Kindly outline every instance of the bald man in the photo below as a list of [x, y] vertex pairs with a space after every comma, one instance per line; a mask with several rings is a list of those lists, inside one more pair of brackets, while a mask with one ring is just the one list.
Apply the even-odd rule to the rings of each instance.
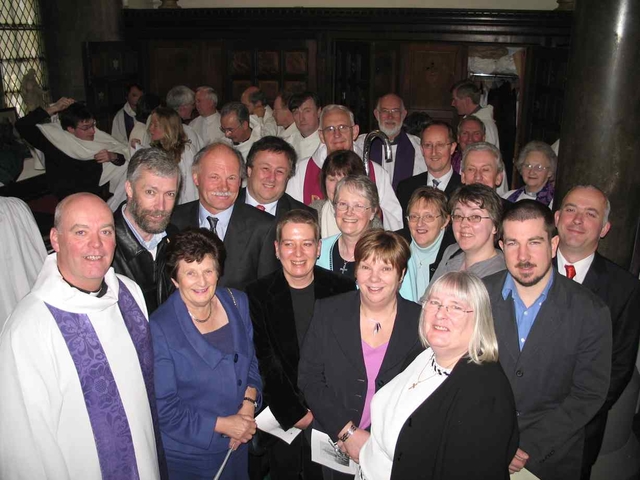
[[71, 479], [136, 478], [160, 479], [156, 439], [159, 432], [154, 430], [156, 416], [153, 377], [153, 357], [144, 298], [140, 288], [130, 279], [115, 274], [111, 267], [116, 243], [113, 215], [106, 203], [93, 194], [81, 193], [67, 197], [57, 206], [50, 236], [55, 253], [49, 255], [31, 292], [20, 302], [7, 322], [0, 338], [0, 478], [48, 478]]

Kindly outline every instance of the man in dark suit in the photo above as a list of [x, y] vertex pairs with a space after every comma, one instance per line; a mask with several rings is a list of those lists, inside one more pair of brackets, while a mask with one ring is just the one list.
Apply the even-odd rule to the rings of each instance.
[[421, 148], [427, 167], [427, 172], [411, 177], [400, 182], [397, 188], [397, 197], [402, 207], [404, 222], [404, 226], [408, 227], [406, 219], [408, 202], [413, 192], [421, 186], [432, 186], [444, 192], [449, 197], [461, 184], [461, 177], [452, 169], [451, 158], [457, 146], [453, 129], [448, 123], [440, 121], [432, 121], [423, 131], [421, 135]]
[[559, 241], [555, 231], [553, 215], [547, 207], [533, 200], [525, 200], [517, 203], [505, 213], [502, 224], [500, 245], [504, 252], [508, 272], [501, 272], [484, 279], [489, 290], [500, 354], [500, 362], [512, 386], [516, 404], [520, 434], [520, 445], [509, 468], [512, 473], [525, 468], [544, 480], [576, 480], [580, 478], [586, 426], [604, 403], [609, 385], [611, 349], [611, 324], [607, 306], [587, 289], [557, 273], [551, 262]]
[[294, 209], [300, 209], [308, 211], [317, 217], [317, 211], [296, 200], [285, 192], [288, 180], [294, 175], [297, 161], [296, 152], [290, 144], [281, 138], [273, 136], [266, 136], [254, 143], [247, 156], [247, 187], [242, 189], [239, 194], [238, 200], [275, 216], [277, 221], [287, 212]]
[[223, 266], [223, 273], [218, 285], [242, 289], [250, 282], [277, 269], [278, 265], [273, 246], [275, 239], [275, 222], [271, 216], [238, 200], [238, 195], [244, 174], [244, 162], [241, 154], [233, 148], [223, 143], [215, 143], [198, 152], [193, 162], [193, 180], [199, 190], [199, 201], [194, 201], [178, 206], [171, 217], [171, 223], [182, 230], [188, 227], [199, 227], [214, 230], [224, 243], [226, 251], [226, 259]]
[[[304, 430], [311, 424], [313, 417], [297, 384], [300, 348], [311, 320], [315, 300], [355, 290], [355, 281], [314, 265], [320, 250], [319, 226], [314, 216], [305, 211], [290, 211], [278, 222], [276, 250], [282, 264], [282, 268], [248, 285], [246, 290], [249, 300], [250, 312], [254, 327], [254, 341], [264, 386], [262, 406], [269, 406], [276, 419], [285, 430], [294, 426]], [[282, 480], [298, 480], [301, 473], [304, 479], [322, 479], [321, 470], [319, 464], [312, 464], [308, 439], [304, 434], [298, 436], [290, 446], [279, 439], [268, 448], [271, 478]], [[251, 478], [264, 478], [263, 472]]]
[[561, 208], [554, 214], [560, 240], [558, 249], [557, 262], [559, 273], [585, 286], [604, 301], [610, 309], [613, 337], [611, 379], [606, 401], [598, 413], [589, 423], [586, 428], [586, 434], [582, 478], [588, 479], [601, 447], [607, 420], [608, 412], [617, 401], [631, 379], [635, 366], [640, 334], [640, 282], [627, 271], [597, 253], [599, 240], [607, 234], [610, 228], [609, 220], [610, 204], [605, 194], [598, 187], [590, 186], [574, 186], [562, 200]]

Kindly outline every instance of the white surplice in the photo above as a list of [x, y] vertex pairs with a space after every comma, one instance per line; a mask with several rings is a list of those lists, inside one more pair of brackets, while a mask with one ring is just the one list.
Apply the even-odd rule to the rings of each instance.
[[203, 147], [226, 138], [220, 129], [220, 112], [216, 112], [206, 117], [199, 116], [190, 122], [189, 126], [199, 135], [203, 142]]
[[136, 113], [127, 102], [115, 115], [112, 124], [112, 129], [111, 134], [115, 139], [124, 144], [128, 144], [129, 140], [126, 131], [125, 114], [129, 115], [130, 117], [134, 117], [134, 125], [135, 121]]
[[278, 131], [278, 127], [275, 119], [273, 115], [273, 111], [270, 106], [265, 106], [265, 113], [263, 117], [258, 117], [257, 115], [253, 114], [250, 115], [250, 125], [253, 129], [255, 125], [259, 126], [262, 137], [269, 136], [276, 136]]
[[66, 283], [57, 269], [57, 257], [55, 253], [48, 256], [32, 291], [20, 302], [7, 322], [0, 337], [0, 479], [98, 480], [102, 478], [95, 441], [76, 367], [63, 337], [45, 302], [64, 311], [88, 315], [110, 365], [128, 420], [140, 479], [159, 479], [159, 474], [153, 423], [143, 376], [136, 351], [117, 304], [119, 288], [118, 277], [125, 284], [143, 312], [147, 314], [142, 292], [134, 282], [109, 270], [105, 278], [109, 291], [101, 298], [80, 292]]
[[250, 137], [245, 141], [238, 144], [234, 144], [233, 147], [237, 149], [242, 155], [246, 163], [247, 156], [251, 148], [254, 143], [262, 138], [261, 130], [259, 125], [252, 125], [252, 131]]
[[317, 129], [316, 131], [307, 137], [305, 139], [299, 131], [297, 131], [285, 139], [292, 145], [296, 152], [299, 160], [310, 157], [320, 145], [321, 143], [318, 131]]
[[289, 137], [290, 137], [296, 134], [299, 134], [299, 131], [295, 123], [295, 122], [291, 123], [287, 128], [280, 126], [278, 126], [276, 137], [277, 136], [286, 140], [287, 141], [289, 141]]

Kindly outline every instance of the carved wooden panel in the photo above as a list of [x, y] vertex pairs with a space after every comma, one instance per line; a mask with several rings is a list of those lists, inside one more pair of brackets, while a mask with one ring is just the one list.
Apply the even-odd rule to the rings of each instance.
[[435, 118], [451, 121], [455, 119], [455, 112], [451, 106], [451, 99], [450, 88], [457, 81], [463, 78], [466, 72], [466, 56], [465, 47], [453, 44], [420, 43], [403, 44], [402, 51], [402, 94], [409, 111], [425, 111]]

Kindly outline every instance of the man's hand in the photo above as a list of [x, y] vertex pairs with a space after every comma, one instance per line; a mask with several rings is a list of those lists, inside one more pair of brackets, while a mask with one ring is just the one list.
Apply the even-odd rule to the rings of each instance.
[[46, 108], [47, 113], [51, 116], [67, 108], [74, 103], [75, 103], [75, 99], [65, 97], [61, 97], [58, 101]]
[[99, 163], [103, 163], [112, 162], [112, 161], [117, 159], [117, 154], [110, 152], [105, 149], [103, 149], [94, 155], [94, 159]]
[[509, 466], [509, 470], [510, 474], [518, 472], [524, 468], [529, 458], [528, 454], [519, 448], [518, 448], [516, 453]]
[[295, 427], [299, 429], [304, 430], [312, 423], [314, 417], [313, 416], [312, 412], [309, 410], [306, 415], [299, 420], [294, 426]]

